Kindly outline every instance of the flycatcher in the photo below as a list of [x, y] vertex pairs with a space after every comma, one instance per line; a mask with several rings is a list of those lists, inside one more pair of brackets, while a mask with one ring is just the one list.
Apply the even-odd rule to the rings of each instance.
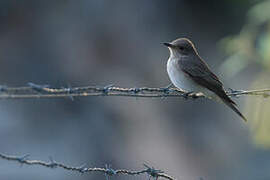
[[208, 97], [220, 101], [224, 103], [240, 116], [243, 120], [248, 121], [237, 108], [235, 102], [228, 97], [223, 87], [222, 83], [216, 75], [210, 70], [208, 66], [204, 61], [199, 55], [194, 45], [189, 39], [185, 38], [180, 38], [175, 40], [170, 43], [164, 43], [164, 45], [168, 47], [170, 52], [170, 56], [167, 63], [167, 70], [169, 77], [171, 81], [177, 88], [182, 89], [189, 92], [201, 92]]

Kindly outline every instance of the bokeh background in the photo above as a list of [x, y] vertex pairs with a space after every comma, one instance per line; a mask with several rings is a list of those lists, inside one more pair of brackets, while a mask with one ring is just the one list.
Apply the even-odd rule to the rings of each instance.
[[[224, 83], [226, 88], [239, 89], [261, 89], [270, 87], [270, 1], [238, 0], [206, 0], [202, 1], [184, 0], [167, 1], [161, 0], [140, 0], [136, 1], [126, 0], [81, 0], [77, 1], [65, 0], [52, 1], [34, 0], [0, 0], [0, 84], [8, 86], [24, 86], [29, 82], [40, 84], [49, 84], [55, 87], [63, 87], [93, 85], [105, 86], [109, 84], [124, 87], [165, 87], [170, 83], [166, 71], [166, 61], [170, 52], [160, 43], [173, 40], [180, 37], [188, 37], [195, 43], [200, 54]], [[85, 164], [90, 167], [103, 167], [110, 163], [114, 169], [122, 168], [135, 170], [143, 168], [142, 164], [146, 163], [179, 179], [194, 180], [202, 178], [206, 180], [240, 180], [261, 180], [270, 179], [270, 128], [269, 119], [270, 98], [249, 96], [235, 99], [241, 110], [248, 118], [249, 122], [245, 123], [234, 113], [223, 105], [204, 99], [189, 101], [177, 98], [151, 99], [116, 97], [97, 97], [77, 98], [73, 101], [64, 99], [0, 100], [0, 152], [12, 155], [31, 154], [30, 158], [47, 161], [49, 156], [60, 162], [74, 166]], [[0, 179], [18, 180], [35, 179], [68, 180], [105, 179], [105, 175], [92, 173], [80, 174], [58, 169], [21, 165], [0, 159]], [[115, 176], [110, 179], [146, 179], [148, 176]]]

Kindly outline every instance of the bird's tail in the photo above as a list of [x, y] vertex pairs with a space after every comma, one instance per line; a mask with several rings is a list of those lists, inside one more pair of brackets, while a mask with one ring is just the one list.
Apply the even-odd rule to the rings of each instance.
[[246, 122], [247, 122], [247, 120], [245, 116], [240, 112], [236, 106], [238, 105], [225, 93], [225, 92], [224, 90], [221, 94], [221, 91], [218, 95], [221, 100], [236, 113]]
[[232, 101], [229, 97], [227, 98], [231, 100], [229, 101], [226, 99], [222, 99], [223, 102], [228, 106], [235, 112], [246, 122], [247, 122], [247, 120], [245, 116], [240, 112], [236, 106], [235, 102], [233, 101]]

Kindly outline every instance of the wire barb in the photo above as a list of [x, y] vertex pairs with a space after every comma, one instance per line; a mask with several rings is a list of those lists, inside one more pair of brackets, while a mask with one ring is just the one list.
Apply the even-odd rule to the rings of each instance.
[[23, 157], [18, 157], [16, 158], [18, 162], [22, 163], [22, 164], [26, 162], [27, 162], [28, 158], [29, 156], [30, 158], [30, 154], [26, 154], [26, 155], [21, 156]]
[[87, 172], [88, 168], [87, 169], [86, 164], [84, 164], [78, 167], [79, 172], [83, 174], [83, 173]]
[[109, 165], [105, 164], [105, 169], [106, 167], [105, 172], [106, 180], [109, 180], [109, 177], [117, 174], [117, 172], [111, 168], [111, 165]]
[[173, 91], [171, 89], [173, 86], [173, 84], [169, 84], [169, 85], [163, 88], [162, 88], [164, 93], [167, 94], [168, 94]]
[[152, 177], [156, 179], [157, 180], [160, 174], [161, 173], [165, 173], [163, 171], [159, 170], [158, 170], [153, 167], [152, 168], [145, 164], [142, 164], [147, 168], [146, 171], [148, 174], [150, 178], [149, 179]]
[[45, 88], [49, 88], [51, 86], [47, 85], [40, 85], [30, 82], [28, 82], [27, 85], [33, 89], [35, 91], [42, 93], [44, 91], [46, 91]]
[[7, 86], [3, 85], [0, 85], [0, 92], [5, 92], [7, 90]]
[[56, 168], [57, 166], [57, 164], [55, 160], [50, 156], [49, 158], [50, 162], [49, 167], [52, 168]]
[[104, 95], [108, 95], [109, 91], [110, 93], [110, 88], [113, 87], [113, 84], [110, 84], [106, 86], [103, 88], [103, 91]]

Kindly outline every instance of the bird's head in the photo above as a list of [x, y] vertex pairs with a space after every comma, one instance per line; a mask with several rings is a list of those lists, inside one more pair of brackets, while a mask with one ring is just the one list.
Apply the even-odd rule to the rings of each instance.
[[195, 47], [191, 41], [189, 39], [185, 38], [180, 38], [168, 43], [162, 43], [169, 48], [171, 56], [183, 56], [196, 55], [197, 53], [197, 51]]

